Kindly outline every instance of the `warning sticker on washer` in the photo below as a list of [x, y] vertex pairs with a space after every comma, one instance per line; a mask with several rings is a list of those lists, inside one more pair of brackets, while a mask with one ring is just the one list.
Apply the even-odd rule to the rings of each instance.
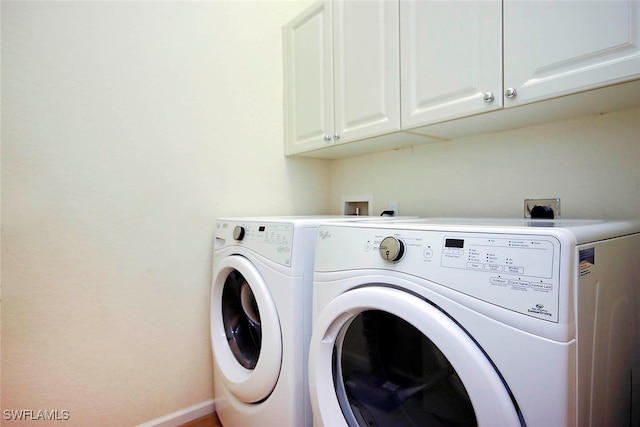
[[590, 274], [595, 264], [595, 248], [591, 248], [587, 249], [579, 250], [579, 271], [581, 277]]

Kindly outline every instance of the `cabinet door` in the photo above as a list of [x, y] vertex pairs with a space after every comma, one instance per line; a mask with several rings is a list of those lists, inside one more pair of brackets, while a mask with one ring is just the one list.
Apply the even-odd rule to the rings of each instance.
[[284, 70], [285, 148], [286, 154], [298, 153], [322, 147], [330, 142], [324, 138], [333, 134], [334, 125], [333, 116], [333, 77], [331, 4], [327, 1], [319, 1], [284, 27]]
[[[502, 2], [498, 0], [462, 1], [436, 1], [402, 0], [400, 4], [401, 40], [402, 124], [404, 129], [498, 109], [502, 107]], [[484, 96], [491, 93], [494, 99], [485, 101]]]
[[335, 0], [333, 4], [334, 10], [334, 31], [335, 131], [340, 138], [336, 143], [351, 141], [400, 130], [399, 30], [399, 10], [398, 1], [381, 0], [359, 1]]
[[599, 87], [640, 77], [640, 5], [638, 1], [538, 1], [504, 0], [504, 88], [515, 88], [517, 93], [514, 98], [505, 100], [505, 106], [516, 105]]

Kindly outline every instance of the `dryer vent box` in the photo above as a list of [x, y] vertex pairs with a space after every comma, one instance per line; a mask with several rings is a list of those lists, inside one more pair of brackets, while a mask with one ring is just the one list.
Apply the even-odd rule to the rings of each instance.
[[367, 216], [372, 215], [372, 196], [355, 196], [353, 197], [344, 197], [342, 201], [342, 215]]

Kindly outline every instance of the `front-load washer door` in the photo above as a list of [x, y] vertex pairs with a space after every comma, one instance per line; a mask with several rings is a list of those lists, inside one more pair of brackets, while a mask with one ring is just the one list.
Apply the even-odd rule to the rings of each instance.
[[268, 397], [277, 383], [282, 363], [282, 341], [279, 317], [267, 285], [256, 267], [246, 257], [233, 255], [222, 259], [214, 268], [211, 302], [211, 334], [214, 357], [218, 368], [218, 373], [231, 393], [240, 401], [248, 403], [260, 402]]
[[419, 297], [401, 290], [379, 286], [368, 286], [348, 291], [331, 301], [321, 312], [314, 327], [310, 350], [309, 379], [315, 423], [326, 426], [502, 426], [523, 426], [517, 407], [498, 372], [478, 345], [452, 318], [430, 303]]

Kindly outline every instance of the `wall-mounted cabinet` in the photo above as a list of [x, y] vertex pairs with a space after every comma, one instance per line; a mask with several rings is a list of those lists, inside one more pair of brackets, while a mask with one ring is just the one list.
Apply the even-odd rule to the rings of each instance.
[[[473, 114], [491, 111], [502, 107], [502, 2], [496, 1], [458, 2], [452, 1], [401, 1], [401, 16], [402, 123], [404, 128], [411, 128]], [[491, 99], [484, 100], [486, 94], [490, 94]]]
[[427, 1], [401, 1], [402, 124], [405, 129], [540, 101], [640, 77], [640, 44], [639, 33], [640, 9], [637, 1], [548, 1], [540, 2], [513, 0], [467, 2]]
[[447, 139], [621, 109], [640, 105], [640, 0], [610, 1], [554, 1], [484, 0], [459, 2], [410, 0], [390, 1], [371, 1], [336, 0], [319, 2], [285, 27], [285, 153], [332, 158], [383, 150], [441, 139]]
[[[504, 0], [504, 58], [506, 106], [514, 106], [595, 88], [640, 77], [640, 4], [637, 0], [627, 1], [547, 1], [543, 2]], [[513, 97], [508, 96], [511, 88], [517, 92]]]
[[399, 25], [399, 9], [397, 1], [380, 0], [372, 1], [319, 1], [284, 27], [285, 123], [285, 150], [288, 155], [394, 132], [400, 130]]

